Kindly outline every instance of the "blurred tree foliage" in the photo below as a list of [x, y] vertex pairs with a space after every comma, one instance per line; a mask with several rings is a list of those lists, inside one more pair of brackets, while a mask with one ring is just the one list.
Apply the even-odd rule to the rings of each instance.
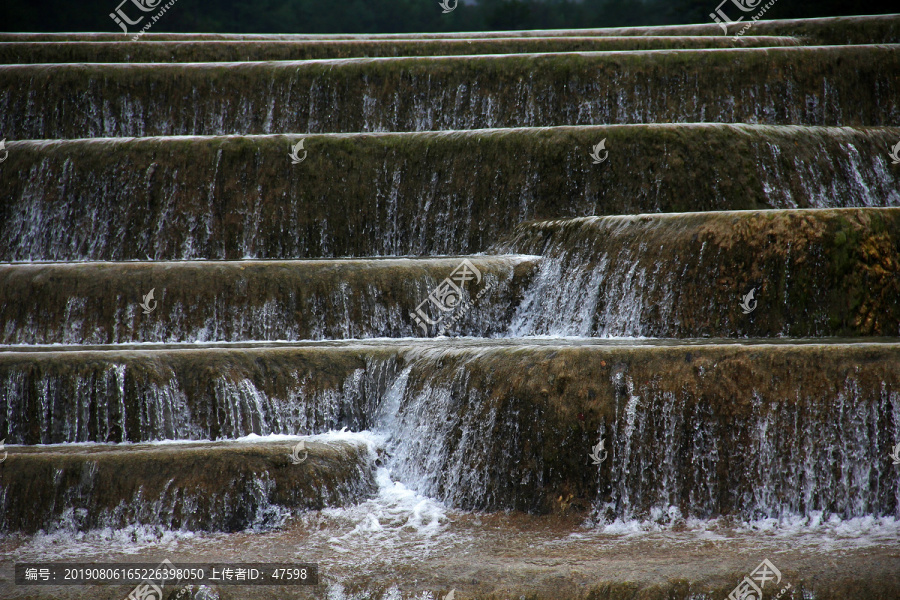
[[[156, 32], [313, 33], [387, 33], [601, 27], [711, 22], [709, 16], [721, 0], [460, 0], [454, 12], [443, 14], [436, 0], [178, 0], [152, 28]], [[109, 16], [122, 0], [0, 0], [0, 30], [44, 32], [57, 31], [120, 31]], [[873, 0], [867, 3], [845, 0], [778, 0], [765, 17], [774, 19], [900, 12], [899, 0]], [[130, 13], [136, 10], [127, 0], [124, 10]]]

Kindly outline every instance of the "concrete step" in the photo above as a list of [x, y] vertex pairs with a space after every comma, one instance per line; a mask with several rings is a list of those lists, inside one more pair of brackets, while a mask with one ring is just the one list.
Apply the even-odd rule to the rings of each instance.
[[[900, 127], [848, 128], [707, 124], [663, 124], [509, 129], [449, 132], [223, 137], [199, 137], [7, 142], [8, 156], [0, 171], [0, 261], [279, 259], [355, 256], [454, 255], [484, 252], [523, 221], [599, 215], [751, 209], [900, 206], [900, 167], [891, 164], [890, 151], [900, 140]], [[303, 140], [302, 163], [294, 164], [288, 153]]]
[[249, 529], [261, 531], [278, 527], [298, 512], [357, 503], [375, 494], [376, 447], [363, 439], [338, 441], [340, 434], [318, 438], [283, 437], [275, 441], [246, 441], [139, 444], [73, 444], [30, 446], [6, 446], [6, 459], [0, 465], [0, 528], [4, 533], [75, 532], [106, 528], [117, 529], [140, 526], [187, 531], [239, 531]]
[[[163, 342], [342, 339], [384, 337], [412, 337], [437, 334], [439, 328], [410, 316], [423, 301], [431, 319], [447, 313], [428, 302], [429, 295], [449, 278], [461, 290], [446, 302], [471, 305], [448, 331], [458, 335], [488, 336], [504, 333], [537, 264], [538, 257], [514, 256], [474, 256], [449, 258], [288, 261], [215, 261], [116, 263], [77, 263], [0, 265], [0, 344], [110, 344], [136, 342]], [[143, 302], [152, 289], [153, 298]]]
[[709, 122], [814, 125], [900, 125], [900, 82], [892, 75], [900, 70], [900, 45], [797, 47], [387, 58], [235, 63], [153, 64], [0, 65], [0, 129], [8, 139], [47, 139], [101, 137], [448, 130], [529, 126]]

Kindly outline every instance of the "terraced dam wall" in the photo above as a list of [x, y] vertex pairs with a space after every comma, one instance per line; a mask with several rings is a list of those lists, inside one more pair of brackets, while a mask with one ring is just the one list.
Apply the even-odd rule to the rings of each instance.
[[766, 555], [792, 585], [778, 600], [889, 600], [900, 591], [900, 108], [900, 16], [756, 22], [746, 38], [716, 25], [564, 31], [378, 36], [149, 34], [136, 44], [111, 34], [0, 34], [0, 251], [0, 548], [0, 597], [12, 600], [122, 600], [117, 587], [13, 586], [13, 561], [152, 557], [319, 560], [322, 587], [311, 592], [283, 586], [168, 591], [165, 600], [265, 600], [319, 596], [335, 600], [472, 599], [593, 600], [722, 600]]
[[361, 501], [375, 493], [373, 457], [365, 446], [325, 446], [310, 442], [308, 470], [297, 469], [285, 444], [252, 444], [235, 454], [220, 444], [141, 445], [118, 451], [94, 447], [58, 447], [42, 453], [18, 452], [15, 463], [3, 473], [9, 487], [18, 490], [20, 494], [4, 494], [0, 500], [4, 513], [0, 528], [24, 533], [49, 532], [75, 532], [102, 528], [123, 529], [143, 524], [168, 530], [213, 531], [269, 530], [282, 524], [293, 511], [312, 510]]
[[[593, 337], [748, 337], [900, 336], [900, 313], [895, 299], [900, 295], [900, 213], [896, 208], [716, 212], [597, 217], [524, 223], [488, 256], [467, 258], [476, 285], [463, 291], [459, 302], [475, 307], [462, 312], [450, 330], [453, 334], [492, 337], [547, 335]], [[460, 258], [418, 259], [41, 264], [0, 266], [2, 342], [9, 344], [100, 344], [142, 342], [354, 339], [388, 337], [416, 337], [430, 332], [409, 315], [460, 265]], [[749, 317], [735, 300], [735, 289], [752, 290], [760, 312]], [[152, 317], [136, 302], [147, 290], [155, 291]]]
[[[509, 329], [515, 335], [564, 335], [614, 337], [799, 337], [877, 335], [900, 336], [900, 313], [895, 300], [900, 292], [900, 210], [888, 208], [876, 210], [754, 211], [599, 217], [522, 224], [510, 242], [498, 244], [498, 248], [544, 256], [534, 284], [528, 288]], [[762, 313], [748, 317], [734, 300], [734, 289], [754, 290]]]
[[[143, 342], [345, 339], [383, 337], [414, 337], [423, 333], [408, 314], [460, 264], [459, 258], [416, 261], [406, 259], [357, 260], [353, 261], [252, 261], [200, 262], [42, 264], [23, 269], [17, 266], [0, 267], [3, 307], [0, 311], [1, 344], [103, 344]], [[478, 302], [479, 311], [469, 311], [455, 322], [455, 334], [503, 334], [534, 270], [538, 257], [518, 256], [474, 258], [468, 262], [477, 271], [478, 291], [465, 291], [462, 302]], [[154, 289], [152, 319], [132, 301]], [[36, 296], [42, 299], [39, 306], [28, 301]]]
[[[4, 397], [8, 399], [4, 419], [9, 443], [42, 444], [73, 442], [136, 442], [175, 439], [190, 440], [231, 439], [252, 434], [286, 433], [303, 434], [347, 427], [362, 431], [370, 421], [366, 414], [377, 401], [391, 371], [390, 355], [376, 350], [368, 353], [303, 348], [267, 351], [257, 364], [257, 353], [236, 349], [150, 351], [140, 349], [111, 355], [103, 352], [18, 354], [4, 354]], [[378, 360], [367, 369], [367, 360]]]
[[604, 37], [566, 37], [540, 38], [503, 38], [415, 40], [324, 40], [290, 41], [286, 40], [150, 41], [123, 42], [119, 41], [49, 42], [0, 42], [0, 64], [65, 63], [219, 62], [332, 59], [362, 57], [472, 55], [478, 54], [618, 51], [666, 49], [795, 46], [802, 44], [799, 39], [787, 36], [750, 36], [737, 39], [722, 37], [700, 36], [661, 37], [639, 36]]

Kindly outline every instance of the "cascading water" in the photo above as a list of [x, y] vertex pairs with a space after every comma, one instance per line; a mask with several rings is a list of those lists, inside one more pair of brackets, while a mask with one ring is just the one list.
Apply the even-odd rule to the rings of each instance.
[[[544, 255], [531, 286], [527, 289], [508, 330], [515, 336], [541, 335], [605, 337], [790, 337], [874, 335], [900, 335], [900, 316], [892, 299], [900, 292], [900, 266], [896, 261], [900, 233], [897, 208], [883, 208], [866, 212], [855, 209], [804, 211], [753, 211], [585, 218], [522, 224], [509, 240], [496, 244], [495, 251], [516, 251]], [[748, 319], [737, 300], [752, 289], [762, 311]], [[890, 289], [862, 303], [845, 301], [856, 289]]]
[[[465, 56], [205, 64], [0, 65], [0, 129], [16, 139], [40, 139], [185, 135], [410, 131], [619, 123], [692, 123], [703, 122], [814, 125], [887, 125], [898, 111], [895, 72], [900, 55], [894, 46], [857, 46], [836, 47], [740, 48], [706, 53], [702, 65], [684, 58], [695, 50], [656, 52]], [[185, 94], [203, 97], [205, 102], [186, 112], [168, 99]], [[648, 94], [647, 81], [667, 81], [666, 94]], [[92, 80], [92, 87], [76, 97], [67, 92], [85, 78]], [[863, 86], [880, 90], [861, 99], [856, 91]], [[377, 119], [367, 109], [367, 98], [376, 99]], [[251, 77], [259, 83], [248, 90], [239, 84]], [[668, 75], [677, 68], [680, 78], [670, 82]], [[733, 88], [731, 81], [744, 81], [742, 88]], [[120, 91], [142, 89], [140, 95]]]
[[[338, 352], [342, 365], [326, 367], [329, 352], [320, 353], [313, 347], [309, 353], [292, 351], [216, 349], [187, 351], [175, 350], [165, 356], [153, 352], [154, 362], [145, 360], [147, 350], [94, 352], [90, 367], [74, 366], [65, 352], [50, 352], [33, 355], [36, 361], [23, 361], [18, 357], [2, 361], [0, 380], [5, 401], [1, 424], [9, 444], [48, 444], [86, 442], [229, 439], [252, 434], [307, 434], [346, 426], [358, 430], [368, 427], [370, 407], [376, 405], [395, 368], [395, 359], [375, 350], [369, 358], [362, 352]], [[208, 357], [212, 359], [199, 374], [194, 365]], [[266, 372], [278, 373], [275, 381], [267, 380]]]
[[[0, 280], [9, 303], [0, 308], [1, 342], [8, 344], [108, 344], [162, 342], [270, 341], [414, 337], [422, 332], [408, 316], [461, 262], [461, 258], [435, 258], [415, 261], [409, 259], [293, 261], [249, 261], [186, 263], [155, 263], [147, 267], [130, 263], [107, 264], [0, 266]], [[487, 290], [478, 300], [479, 310], [463, 313], [454, 323], [454, 331], [466, 335], [486, 335], [502, 332], [539, 257], [527, 256], [470, 257], [469, 262], [479, 273], [478, 291]], [[152, 317], [135, 303], [152, 289], [154, 293]], [[39, 305], [17, 302], [38, 293], [43, 298]], [[465, 301], [472, 302], [478, 292], [465, 290]]]
[[[350, 256], [449, 255], [487, 251], [522, 221], [614, 214], [783, 208], [820, 208], [900, 205], [900, 177], [883, 151], [900, 136], [898, 127], [853, 128], [707, 124], [649, 124], [507, 129], [473, 131], [303, 136], [309, 153], [302, 165], [292, 165], [283, 155], [298, 136], [200, 137], [7, 142], [11, 151], [0, 177], [8, 194], [0, 198], [0, 260], [10, 261], [294, 259]], [[590, 148], [603, 138], [612, 152], [604, 165], [584, 164]], [[695, 177], [684, 167], [687, 161], [703, 165], [703, 177]], [[324, 202], [332, 194], [341, 195], [342, 203]]]
[[[45, 404], [10, 405], [7, 419], [8, 443], [125, 441], [173, 439], [233, 439], [250, 434], [306, 435], [325, 429], [373, 430], [384, 436], [392, 475], [419, 493], [465, 509], [553, 511], [555, 497], [568, 493], [606, 519], [650, 518], [675, 509], [680, 516], [706, 518], [725, 515], [746, 519], [805, 517], [818, 512], [851, 518], [867, 515], [900, 516], [900, 484], [882, 457], [883, 449], [900, 441], [900, 394], [893, 347], [863, 344], [819, 350], [814, 346], [764, 344], [747, 347], [731, 344], [687, 351], [655, 342], [630, 349], [589, 342], [534, 341], [534, 345], [439, 341], [404, 343], [372, 342], [355, 350], [330, 350], [345, 372], [317, 373], [318, 349], [314, 345], [288, 362], [278, 350], [244, 350], [245, 365], [222, 362], [229, 375], [212, 372], [195, 381], [176, 350], [162, 373], [169, 378], [151, 394], [142, 382], [150, 375], [111, 352], [100, 360], [97, 372], [69, 373], [64, 357], [44, 356], [39, 377], [12, 364], [5, 366], [5, 392], [20, 397], [23, 389], [38, 389]], [[597, 437], [608, 439], [611, 469], [584, 464]], [[41, 438], [22, 437], [26, 422], [37, 422]], [[284, 383], [266, 388], [255, 383], [266, 372]], [[799, 379], [793, 370], [817, 363], [818, 373]], [[849, 368], [856, 369], [839, 388], [829, 382]], [[669, 373], [662, 379], [655, 369], [667, 365]], [[672, 368], [675, 356], [685, 367]]]
[[[0, 36], [0, 130], [9, 138], [0, 171], [0, 413], [0, 547], [16, 561], [154, 559], [162, 552], [175, 563], [236, 558], [317, 562], [328, 600], [472, 598], [719, 600], [765, 556], [779, 566], [792, 600], [895, 598], [900, 511], [900, 349], [900, 172], [891, 161], [898, 137], [897, 72], [899, 17], [818, 22], [754, 22], [754, 33], [798, 37], [721, 36], [718, 25], [612, 32], [423, 37], [215, 38], [161, 35], [155, 43], [113, 42], [98, 34], [65, 44]], [[165, 599], [306, 597], [288, 586], [232, 592], [223, 586], [170, 593]], [[0, 561], [0, 597], [75, 599], [79, 591], [13, 587], [11, 561]], [[90, 587], [93, 599], [122, 600], [118, 589]]]

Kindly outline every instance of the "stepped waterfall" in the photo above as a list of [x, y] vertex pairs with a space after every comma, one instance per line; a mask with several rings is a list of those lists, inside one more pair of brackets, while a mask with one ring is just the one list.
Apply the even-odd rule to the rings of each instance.
[[[134, 584], [23, 585], [17, 570], [23, 563], [315, 563], [318, 585], [169, 584], [147, 599], [508, 600], [843, 600], [900, 598], [900, 41], [900, 15], [755, 22], [748, 36], [723, 36], [720, 25], [409, 35], [146, 34], [140, 42], [115, 34], [0, 34], [0, 190], [0, 599], [132, 599]], [[778, 575], [762, 589], [752, 575], [765, 565]]]

